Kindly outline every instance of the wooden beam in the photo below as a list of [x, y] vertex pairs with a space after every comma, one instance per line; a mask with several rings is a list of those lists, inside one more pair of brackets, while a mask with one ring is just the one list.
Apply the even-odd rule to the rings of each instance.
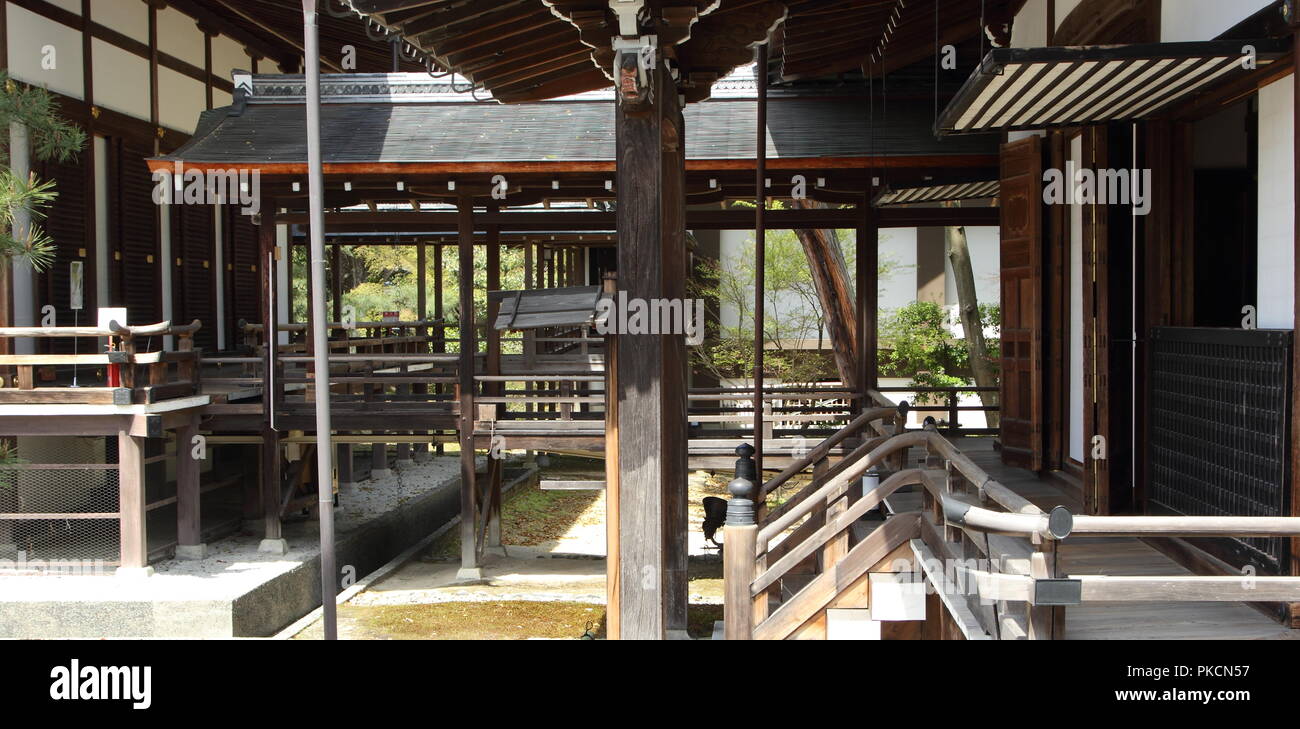
[[476, 478], [474, 431], [475, 416], [474, 373], [476, 346], [473, 291], [474, 275], [474, 212], [472, 199], [464, 196], [460, 201], [458, 213], [458, 225], [460, 236], [458, 248], [459, 278], [459, 398], [460, 418], [459, 422], [461, 486], [461, 568], [458, 574], [463, 579], [476, 579], [482, 576], [479, 560], [478, 544], [480, 509]]

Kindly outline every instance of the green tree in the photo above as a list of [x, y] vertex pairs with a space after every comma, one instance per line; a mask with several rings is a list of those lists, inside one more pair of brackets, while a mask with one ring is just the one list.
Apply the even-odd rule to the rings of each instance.
[[[956, 337], [952, 331], [953, 320], [948, 311], [937, 303], [923, 301], [911, 303], [882, 317], [880, 367], [882, 375], [892, 377], [911, 377], [911, 387], [959, 387], [972, 385], [970, 353], [965, 341]], [[1000, 320], [999, 306], [986, 304], [978, 307], [983, 328], [996, 328]], [[1000, 353], [1000, 339], [988, 338], [986, 342], [990, 363], [995, 372]], [[916, 398], [917, 404], [939, 404], [945, 400], [941, 394], [919, 393]]]
[[[763, 338], [766, 347], [764, 359], [765, 376], [793, 384], [809, 384], [833, 375], [835, 368], [824, 350], [824, 315], [802, 245], [792, 230], [774, 230], [766, 234]], [[756, 278], [756, 246], [751, 237], [738, 253], [723, 261], [701, 260], [691, 283], [692, 296], [719, 301], [719, 305], [739, 314], [737, 326], [722, 326], [708, 330], [704, 345], [691, 349], [694, 366], [721, 379], [751, 377], [754, 369], [754, 294]], [[834, 238], [843, 252], [849, 269], [853, 270], [855, 263], [855, 237], [836, 234]], [[887, 280], [898, 266], [894, 260], [881, 257], [878, 274], [881, 280]], [[817, 340], [817, 348], [805, 348], [803, 342]]]
[[[26, 258], [37, 272], [46, 269], [54, 260], [54, 242], [36, 222], [43, 219], [48, 206], [57, 196], [54, 181], [40, 181], [34, 173], [24, 176], [15, 173], [11, 165], [11, 151], [6, 136], [0, 146], [0, 241], [0, 259]], [[37, 160], [66, 162], [84, 148], [87, 139], [84, 131], [61, 117], [55, 107], [53, 97], [48, 91], [15, 81], [4, 71], [0, 70], [0, 132], [17, 123], [26, 127], [33, 155]], [[25, 230], [17, 229], [15, 222], [22, 211], [28, 213], [32, 222]]]

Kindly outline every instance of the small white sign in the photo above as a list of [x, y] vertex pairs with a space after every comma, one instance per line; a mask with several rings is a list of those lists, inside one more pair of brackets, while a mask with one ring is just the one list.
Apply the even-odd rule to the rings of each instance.
[[80, 261], [72, 261], [70, 264], [70, 310], [79, 311], [83, 309], [84, 299], [84, 263]]
[[915, 577], [913, 573], [870, 573], [870, 598], [871, 612], [877, 621], [917, 621], [926, 619], [926, 598], [924, 582]]
[[115, 321], [120, 325], [127, 326], [127, 308], [100, 308], [98, 311], [98, 319], [97, 328], [102, 329], [108, 329], [111, 321]]

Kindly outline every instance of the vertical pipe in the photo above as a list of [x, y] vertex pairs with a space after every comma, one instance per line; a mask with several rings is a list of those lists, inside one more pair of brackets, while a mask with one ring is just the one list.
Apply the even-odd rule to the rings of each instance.
[[[36, 322], [34, 271], [29, 259], [20, 256], [10, 258], [8, 262], [11, 273], [13, 305], [12, 314], [12, 324], [19, 327], [34, 326]], [[10, 167], [15, 179], [28, 180], [31, 173], [31, 148], [29, 131], [25, 123], [13, 122], [10, 126]], [[31, 212], [20, 205], [13, 211], [12, 230], [14, 238], [21, 241], [27, 239], [32, 223]], [[35, 343], [29, 338], [17, 339], [14, 345], [15, 354], [35, 354]]]
[[305, 62], [307, 82], [307, 134], [308, 142], [311, 281], [313, 288], [310, 311], [311, 327], [315, 344], [313, 355], [315, 374], [314, 384], [317, 443], [316, 451], [320, 528], [322, 599], [324, 634], [326, 640], [337, 640], [336, 607], [337, 584], [334, 545], [333, 490], [333, 446], [331, 440], [329, 347], [327, 333], [326, 283], [323, 196], [324, 183], [320, 121], [320, 55], [317, 22], [316, 0], [303, 0]]
[[[1295, 209], [1300, 211], [1300, 17], [1296, 17], [1297, 3], [1291, 2], [1289, 6], [1294, 48], [1293, 52], [1295, 67], [1293, 71], [1294, 98], [1293, 127], [1293, 169], [1295, 177]], [[1291, 438], [1291, 474], [1300, 474], [1300, 445], [1296, 445], [1296, 433], [1300, 431], [1300, 346], [1293, 345], [1293, 362]], [[1300, 219], [1293, 225], [1294, 245], [1293, 267], [1294, 271], [1293, 298], [1294, 313], [1293, 328], [1300, 323], [1300, 268]], [[1300, 576], [1300, 537], [1292, 537], [1291, 542], [1291, 575]], [[1300, 515], [1300, 479], [1293, 475], [1291, 479], [1291, 503], [1292, 515]], [[1300, 625], [1300, 602], [1290, 603], [1289, 614], [1291, 627]]]
[[757, 100], [756, 193], [755, 250], [755, 348], [753, 414], [755, 459], [758, 484], [762, 483], [764, 450], [763, 443], [764, 338], [763, 333], [764, 316], [766, 207], [767, 201], [766, 184], [767, 89], [768, 47], [766, 41], [758, 47], [756, 68]]

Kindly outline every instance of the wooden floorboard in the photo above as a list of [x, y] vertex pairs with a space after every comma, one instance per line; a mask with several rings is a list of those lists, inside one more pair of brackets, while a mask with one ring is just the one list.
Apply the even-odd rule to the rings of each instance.
[[[1166, 603], [1095, 603], [1066, 609], [1066, 639], [1145, 639], [1166, 640], [1189, 639], [1300, 639], [1300, 630], [1289, 630], [1268, 616], [1244, 603]], [[1143, 542], [1130, 538], [1070, 538], [1062, 544], [1059, 551], [1060, 567], [1065, 574], [1082, 575], [1103, 574], [1119, 576], [1184, 575], [1191, 574], [1188, 570]], [[952, 441], [993, 478], [1046, 511], [1061, 504], [1076, 514], [1083, 512], [1079, 493], [1058, 481], [1042, 478], [1031, 472], [1003, 465], [990, 438], [959, 438]]]

